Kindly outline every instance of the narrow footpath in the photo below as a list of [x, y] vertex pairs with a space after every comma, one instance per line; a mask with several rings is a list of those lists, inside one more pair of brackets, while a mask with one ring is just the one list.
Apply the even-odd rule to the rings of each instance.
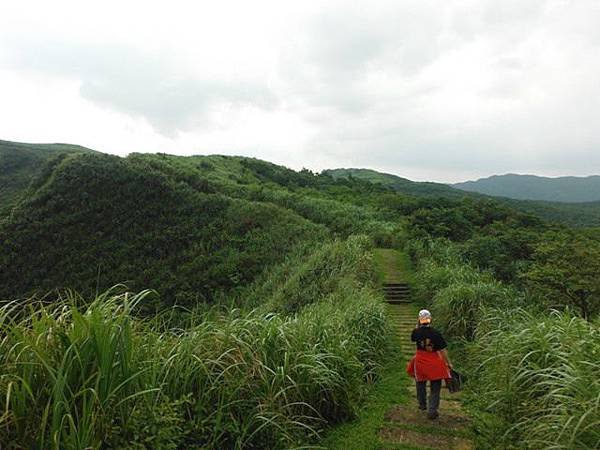
[[460, 393], [452, 394], [443, 386], [439, 418], [435, 420], [428, 419], [425, 414], [418, 410], [415, 393], [414, 381], [405, 372], [406, 363], [414, 353], [414, 345], [410, 340], [411, 332], [415, 325], [418, 311], [418, 306], [412, 303], [410, 286], [412, 277], [407, 256], [397, 250], [387, 249], [377, 249], [374, 255], [381, 274], [388, 313], [394, 329], [394, 344], [399, 350], [384, 367], [382, 378], [373, 388], [370, 399], [356, 421], [341, 427], [329, 436], [323, 444], [328, 448], [351, 449], [410, 449], [471, 450], [474, 446], [469, 438], [468, 419], [461, 408]]

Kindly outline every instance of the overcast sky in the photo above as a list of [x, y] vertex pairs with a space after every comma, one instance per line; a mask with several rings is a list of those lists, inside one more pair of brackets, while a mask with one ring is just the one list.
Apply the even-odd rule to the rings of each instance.
[[17, 0], [0, 2], [0, 139], [33, 142], [69, 142], [120, 155], [132, 152], [162, 152], [186, 155], [219, 153], [253, 156], [296, 168], [369, 167], [417, 180], [456, 181], [509, 172], [554, 176], [600, 174], [600, 0], [525, 0], [305, 1], [106, 1], [38, 1]]

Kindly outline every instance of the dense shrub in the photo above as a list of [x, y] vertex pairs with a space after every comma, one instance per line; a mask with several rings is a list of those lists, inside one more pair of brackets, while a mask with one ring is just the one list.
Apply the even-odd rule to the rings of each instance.
[[533, 262], [523, 276], [526, 285], [534, 292], [546, 298], [546, 305], [557, 309], [572, 308], [584, 318], [597, 317], [600, 313], [600, 247], [600, 242], [582, 235], [571, 233], [553, 233], [546, 236], [536, 249]]

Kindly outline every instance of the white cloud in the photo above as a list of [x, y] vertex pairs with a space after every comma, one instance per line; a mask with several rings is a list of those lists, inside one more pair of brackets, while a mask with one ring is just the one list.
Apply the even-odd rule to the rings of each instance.
[[6, 2], [0, 6], [0, 138], [28, 141], [68, 141], [119, 154], [135, 151], [161, 151], [185, 154], [219, 152], [251, 155], [296, 167], [368, 166], [418, 179], [450, 181], [502, 172], [533, 172], [550, 175], [595, 173], [600, 162], [598, 115], [600, 104], [600, 3], [593, 0], [495, 0], [335, 2], [321, 0], [305, 2], [261, 1], [177, 2]]

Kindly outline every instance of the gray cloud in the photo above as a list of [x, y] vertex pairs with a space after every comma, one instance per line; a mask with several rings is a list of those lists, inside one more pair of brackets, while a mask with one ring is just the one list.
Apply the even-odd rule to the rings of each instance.
[[[292, 78], [292, 92], [308, 91], [308, 105], [330, 111], [324, 117], [318, 116], [322, 126], [309, 145], [313, 152], [325, 153], [345, 167], [350, 162], [363, 166], [420, 168], [423, 179], [430, 168], [448, 172], [448, 180], [454, 179], [452, 173], [478, 173], [561, 170], [567, 173], [589, 173], [600, 168], [600, 131], [596, 125], [600, 106], [600, 84], [588, 77], [600, 69], [600, 54], [597, 47], [597, 31], [587, 26], [593, 16], [600, 20], [600, 10], [588, 1], [584, 7], [549, 0], [515, 1], [506, 2], [469, 2], [445, 7], [439, 3], [410, 2], [358, 18], [354, 13], [324, 13], [310, 30], [319, 38], [304, 41], [306, 46], [294, 70], [309, 76]], [[350, 109], [345, 106], [352, 99], [360, 101], [360, 108]], [[365, 44], [353, 53], [354, 38], [359, 38]], [[334, 43], [318, 44], [329, 36]], [[372, 84], [371, 80], [382, 80], [383, 85]], [[579, 21], [583, 27], [573, 35]], [[356, 33], [349, 32], [348, 27], [358, 29]]]
[[12, 66], [22, 70], [80, 81], [80, 95], [93, 102], [138, 117], [144, 117], [158, 132], [171, 137], [180, 131], [210, 126], [208, 114], [213, 107], [224, 105], [234, 107], [255, 106], [268, 109], [276, 106], [277, 98], [263, 80], [200, 78], [176, 66], [166, 54], [145, 53], [123, 46], [86, 46], [58, 43], [38, 43], [19, 44], [9, 60]]
[[[398, 84], [406, 84], [405, 80], [418, 76], [419, 72], [453, 44], [439, 39], [439, 35], [443, 32], [443, 18], [436, 14], [437, 3], [429, 1], [410, 1], [397, 4], [367, 8], [358, 4], [355, 8], [334, 6], [324, 9], [314, 16], [309, 18], [288, 46], [284, 48], [281, 64], [281, 73], [291, 95], [299, 96], [305, 104], [311, 107], [327, 108], [334, 112], [357, 115], [365, 113], [379, 100], [373, 90], [370, 79], [373, 75], [381, 74], [396, 77]], [[421, 86], [414, 91], [423, 91]]]

